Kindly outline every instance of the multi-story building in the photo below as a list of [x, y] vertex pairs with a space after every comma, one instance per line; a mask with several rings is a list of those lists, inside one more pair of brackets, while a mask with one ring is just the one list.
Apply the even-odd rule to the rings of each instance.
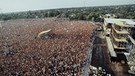
[[[106, 40], [107, 38], [108, 47], [113, 47], [113, 49], [109, 49], [110, 53], [112, 53], [111, 55], [115, 57], [117, 57], [118, 53], [128, 53], [133, 49], [132, 45], [133, 45], [132, 41], [129, 39], [133, 38], [131, 37], [134, 36], [135, 21], [128, 19], [118, 19], [106, 18], [104, 19], [104, 23], [103, 27], [105, 32], [107, 36]], [[130, 36], [131, 38], [128, 37]]]
[[118, 51], [128, 51], [125, 49], [129, 49], [127, 48], [131, 46], [131, 43], [130, 43], [128, 35], [132, 35], [133, 30], [132, 32], [131, 29], [134, 28], [134, 25], [127, 24], [126, 21], [115, 21], [114, 19], [114, 22], [112, 26], [111, 34], [110, 38], [111, 37], [114, 48], [115, 49]]

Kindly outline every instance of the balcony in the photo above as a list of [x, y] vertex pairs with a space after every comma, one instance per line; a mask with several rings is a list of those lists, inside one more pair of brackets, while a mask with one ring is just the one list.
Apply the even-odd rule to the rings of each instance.
[[116, 49], [120, 49], [125, 50], [127, 48], [123, 47], [119, 47], [115, 44], [113, 43], [114, 48]]
[[130, 34], [128, 31], [124, 30], [119, 31], [118, 29], [117, 31], [113, 25], [113, 29], [116, 33], [121, 34]]
[[129, 42], [124, 38], [119, 38], [121, 39], [116, 38], [112, 33], [112, 35], [115, 41], [120, 42], [127, 42], [125, 43]]

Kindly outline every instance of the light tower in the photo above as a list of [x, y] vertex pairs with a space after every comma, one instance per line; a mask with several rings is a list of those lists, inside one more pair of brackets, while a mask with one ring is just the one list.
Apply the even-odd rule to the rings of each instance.
[[3, 14], [1, 7], [0, 9], [0, 14]]
[[86, 4], [85, 0], [83, 0], [84, 7], [86, 7]]
[[[2, 9], [0, 7], [0, 13], [2, 17]], [[0, 28], [2, 28], [2, 25], [0, 20]]]

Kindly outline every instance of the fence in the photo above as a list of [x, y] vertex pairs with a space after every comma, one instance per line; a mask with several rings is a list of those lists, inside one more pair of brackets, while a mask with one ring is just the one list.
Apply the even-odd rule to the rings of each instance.
[[92, 33], [92, 34], [90, 38], [90, 43], [87, 54], [86, 59], [86, 61], [83, 69], [82, 76], [88, 76], [89, 75], [88, 72], [91, 62], [92, 57], [93, 43], [95, 39], [97, 30], [95, 29]]

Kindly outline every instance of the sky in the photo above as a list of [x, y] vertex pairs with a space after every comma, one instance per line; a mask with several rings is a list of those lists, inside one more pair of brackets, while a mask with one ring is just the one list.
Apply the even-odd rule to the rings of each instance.
[[48, 9], [63, 8], [77, 7], [81, 7], [96, 6], [101, 6], [112, 5], [116, 5], [131, 4], [135, 4], [135, 0], [0, 0], [0, 13], [4, 13], [15, 12], [25, 11], [34, 10], [41, 10]]

